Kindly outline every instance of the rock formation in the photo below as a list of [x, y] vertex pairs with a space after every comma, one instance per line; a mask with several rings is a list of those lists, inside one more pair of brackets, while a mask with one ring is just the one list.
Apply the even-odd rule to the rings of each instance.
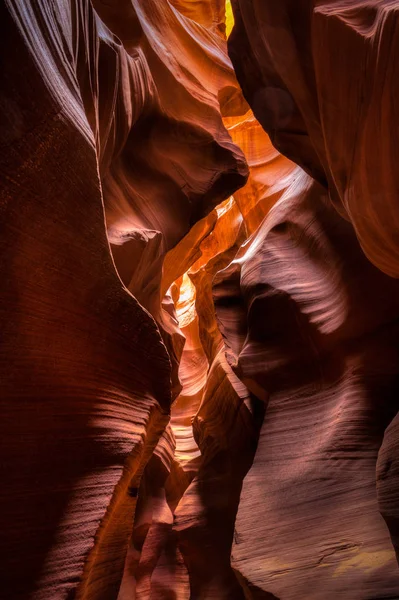
[[394, 0], [284, 0], [277, 2], [258, 0], [233, 0], [235, 27], [229, 39], [229, 50], [240, 85], [257, 118], [269, 134], [276, 148], [300, 165], [318, 181], [328, 187], [330, 200], [342, 216], [351, 220], [360, 243], [368, 258], [383, 271], [397, 278], [399, 274], [396, 202], [399, 176], [395, 166], [398, 131], [392, 124], [398, 121], [398, 108], [392, 98], [397, 80], [396, 66], [399, 53], [399, 42], [396, 32], [398, 24], [398, 3]]
[[6, 0], [1, 11], [0, 272], [1, 495], [1, 597], [10, 600], [238, 600], [259, 598], [285, 600], [378, 600], [399, 598], [399, 464], [398, 460], [399, 322], [397, 175], [395, 167], [398, 116], [395, 101], [398, 3], [391, 0], [231, 0], [115, 0]]

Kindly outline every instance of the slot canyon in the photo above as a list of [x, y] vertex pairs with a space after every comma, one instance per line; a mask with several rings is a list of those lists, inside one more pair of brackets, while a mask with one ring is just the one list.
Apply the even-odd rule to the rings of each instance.
[[0, 599], [14, 600], [399, 600], [399, 0], [6, 0], [1, 4], [0, 165], [0, 475]]

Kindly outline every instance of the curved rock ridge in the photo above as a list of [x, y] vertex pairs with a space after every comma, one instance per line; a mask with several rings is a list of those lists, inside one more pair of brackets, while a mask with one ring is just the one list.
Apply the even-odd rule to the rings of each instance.
[[394, 456], [394, 423], [389, 424], [397, 411], [398, 353], [397, 346], [398, 282], [382, 274], [363, 255], [351, 226], [330, 207], [324, 189], [302, 172], [232, 262], [215, 280], [214, 295], [219, 324], [228, 348], [228, 359], [234, 371], [250, 390], [268, 405], [254, 463], [245, 479], [238, 512], [232, 564], [251, 590], [257, 589], [280, 598], [390, 598], [399, 594], [399, 574], [388, 531], [379, 511], [379, 505], [385, 507], [388, 518], [393, 512], [392, 495], [395, 491], [395, 467], [387, 482], [381, 474], [378, 506], [376, 488], [376, 462], [380, 451], [381, 473], [389, 474], [388, 456]]
[[[257, 402], [234, 375], [225, 359], [222, 339], [217, 328], [212, 303], [212, 279], [217, 270], [229, 263], [245, 236], [243, 220], [234, 199], [230, 198], [218, 208], [210, 229], [206, 220], [191, 232], [168, 256], [165, 262], [165, 278], [169, 278], [168, 269], [188, 246], [198, 249], [196, 261], [187, 253], [191, 266], [173, 285], [170, 293], [175, 300], [177, 319], [186, 340], [180, 366], [181, 392], [173, 406], [169, 434], [156, 449], [152, 460], [163, 465], [162, 471], [149, 463], [138, 496], [146, 499], [148, 485], [157, 485], [156, 497], [163, 497], [162, 512], [154, 512], [154, 497], [143, 502], [136, 515], [133, 537], [119, 599], [126, 600], [134, 589], [137, 598], [163, 598], [168, 589], [177, 598], [244, 598], [242, 590], [230, 565], [230, 552], [242, 480], [252, 461], [261, 420]], [[166, 513], [169, 519], [167, 523], [163, 520]]]
[[[395, 88], [394, 71], [396, 44], [397, 3], [365, 1], [353, 2], [259, 2], [255, 0], [234, 0], [235, 28], [229, 40], [229, 52], [247, 100], [277, 148], [303, 167], [328, 190], [329, 199], [341, 215], [352, 221], [355, 232], [365, 253], [380, 269], [393, 276], [397, 276], [397, 243], [395, 230], [397, 217], [396, 170], [391, 166], [395, 158], [394, 139], [397, 132], [387, 133], [385, 127], [398, 121], [390, 98]], [[396, 404], [395, 398], [397, 375], [393, 350], [397, 317], [394, 309], [385, 307], [398, 300], [398, 292], [389, 281], [374, 284], [370, 275], [359, 266], [365, 280], [365, 294], [358, 299], [358, 313], [364, 315], [364, 324], [369, 329], [377, 314], [384, 315], [381, 322], [375, 321], [370, 353], [378, 346], [377, 336], [392, 335], [379, 351], [378, 360], [363, 370], [371, 373], [373, 385], [381, 404], [380, 437], [376, 446], [378, 507], [388, 526], [395, 549], [398, 555], [398, 525], [397, 504], [399, 485], [397, 465]], [[269, 351], [259, 339], [259, 317], [253, 316], [256, 341], [251, 348], [247, 309], [242, 308], [244, 289], [240, 288], [241, 272], [248, 260], [252, 266], [246, 278], [258, 284], [258, 273], [270, 271], [261, 257], [264, 241], [256, 235], [252, 244], [248, 243], [236, 265], [230, 267], [223, 293], [232, 305], [232, 295], [241, 312], [226, 311], [224, 325], [230, 362], [246, 385], [266, 401], [284, 386], [283, 367], [287, 358], [287, 348], [297, 346], [284, 337], [292, 329], [285, 320], [280, 333], [281, 352], [272, 347]], [[303, 314], [313, 315], [313, 321], [324, 335], [333, 323], [340, 330], [352, 315], [345, 313], [345, 299], [331, 257], [322, 269], [312, 267], [313, 279], [308, 268], [297, 284], [297, 275], [287, 270], [282, 290], [290, 295]], [[354, 548], [345, 568], [347, 580], [343, 577], [341, 594], [363, 598], [370, 590], [361, 583], [361, 572], [370, 571], [370, 589], [378, 584], [370, 564], [378, 571], [382, 554], [362, 554]], [[261, 570], [253, 564], [249, 568], [249, 583], [255, 595], [265, 593], [266, 578], [260, 588], [251, 581], [256, 571], [262, 580]], [[301, 339], [295, 364], [299, 374], [305, 353]], [[273, 377], [263, 370], [267, 355], [276, 368]], [[380, 295], [381, 307], [367, 307], [370, 296]], [[353, 345], [358, 332], [351, 328], [344, 343]], [[301, 244], [315, 252], [315, 243], [301, 236]], [[279, 292], [274, 298], [279, 312], [284, 302]], [[375, 370], [388, 370], [377, 385]], [[285, 591], [282, 595], [299, 593], [293, 579], [291, 592]], [[351, 263], [349, 256], [341, 255], [342, 265]], [[396, 585], [387, 574], [384, 586]], [[321, 285], [329, 271], [330, 285]], [[269, 247], [274, 237], [272, 229], [267, 238]], [[358, 273], [353, 281], [361, 288]], [[320, 211], [314, 198], [313, 211]], [[286, 223], [281, 223], [282, 232], [286, 230]], [[275, 572], [282, 575], [284, 570], [277, 568]], [[335, 590], [326, 584], [325, 590]], [[281, 261], [281, 250], [276, 255]]]
[[[171, 402], [169, 357], [153, 319], [122, 286], [111, 257], [107, 239], [94, 144], [78, 122], [73, 127], [54, 98], [11, 16], [3, 7], [1, 21], [7, 34], [2, 37], [1, 156], [1, 303], [1, 473], [3, 481], [0, 497], [1, 531], [2, 597], [15, 599], [58, 599], [71, 597], [80, 579], [84, 598], [110, 597], [118, 586], [136, 501], [126, 493], [132, 481], [138, 479], [167, 421]], [[153, 378], [147, 366], [150, 360], [157, 377]], [[6, 52], [6, 47], [13, 49], [12, 62]]]
[[269, 134], [276, 148], [300, 165], [317, 180], [328, 188], [330, 199], [342, 216], [351, 220], [361, 245], [369, 259], [388, 275], [399, 277], [398, 214], [398, 172], [396, 168], [398, 140], [396, 124], [399, 116], [396, 103], [392, 101], [397, 87], [396, 65], [399, 57], [398, 18], [398, 3], [394, 0], [306, 0], [294, 1], [233, 0], [235, 27], [229, 39], [229, 53], [245, 96], [257, 118]]
[[[223, 20], [221, 7], [205, 1], [195, 8], [186, 2], [160, 4], [154, 1], [119, 2], [111, 5], [97, 0], [94, 5], [103, 21], [98, 25], [99, 45], [96, 56], [99, 67], [98, 80], [108, 83], [99, 89], [95, 109], [100, 123], [96, 128], [100, 158], [100, 170], [109, 238], [116, 266], [126, 286], [157, 321], [172, 360], [173, 397], [180, 391], [177, 372], [183, 345], [169, 312], [162, 304], [164, 297], [160, 291], [164, 259], [167, 251], [173, 248], [197, 221], [244, 182], [248, 174], [244, 155], [233, 143], [222, 121], [219, 107], [222, 102], [225, 114], [239, 110], [245, 103], [238, 89], [221, 33]], [[81, 85], [82, 95], [92, 101], [92, 85], [88, 86], [86, 77]], [[175, 279], [184, 273], [176, 270]]]
[[1, 294], [2, 466], [1, 521], [2, 593], [8, 598], [55, 600], [64, 598], [107, 599], [117, 597], [143, 470], [161, 437], [166, 435], [171, 401], [177, 390], [176, 366], [182, 351], [183, 339], [166, 299], [161, 306], [162, 257], [203, 216], [247, 179], [246, 161], [223, 126], [218, 97], [235, 82], [221, 33], [208, 31], [185, 17], [169, 4], [163, 12], [153, 3], [94, 3], [96, 12], [89, 1], [57, 2], [7, 1], [2, 8], [1, 248], [1, 267], [4, 285]]

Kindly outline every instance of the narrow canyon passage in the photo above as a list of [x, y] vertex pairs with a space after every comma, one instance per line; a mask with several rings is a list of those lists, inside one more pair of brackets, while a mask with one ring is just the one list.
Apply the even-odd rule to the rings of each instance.
[[1, 462], [0, 521], [1, 600], [399, 600], [399, 189], [398, 150], [399, 0], [5, 0], [1, 7], [0, 162], [0, 418]]

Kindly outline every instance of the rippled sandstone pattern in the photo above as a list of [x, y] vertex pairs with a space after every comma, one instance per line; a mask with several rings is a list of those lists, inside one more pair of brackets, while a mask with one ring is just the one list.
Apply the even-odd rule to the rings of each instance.
[[395, 166], [397, 161], [398, 129], [391, 126], [399, 121], [398, 108], [393, 99], [397, 86], [397, 67], [399, 52], [398, 22], [399, 16], [397, 0], [284, 0], [277, 2], [270, 0], [232, 0], [235, 18], [235, 27], [229, 39], [229, 53], [245, 97], [277, 149], [300, 165], [317, 180], [328, 188], [330, 199], [342, 216], [351, 220], [363, 249], [371, 261], [389, 275], [399, 277], [399, 263], [397, 195], [399, 175]]
[[[1, 111], [0, 290], [1, 470], [1, 598], [24, 600], [239, 600], [260, 598], [286, 600], [378, 600], [399, 597], [399, 573], [395, 556], [399, 541], [398, 394], [399, 283], [384, 273], [397, 276], [395, 130], [396, 2], [372, 1], [172, 0], [61, 0], [8, 0], [1, 9]], [[242, 95], [227, 53], [226, 36], [236, 22], [228, 47], [246, 99]]]
[[[384, 275], [369, 263], [361, 251], [351, 226], [330, 207], [322, 188], [302, 172], [285, 198], [274, 206], [252, 240], [227, 269], [217, 275], [214, 292], [217, 312], [229, 351], [228, 357], [234, 371], [252, 392], [268, 404], [255, 460], [244, 483], [236, 524], [236, 536], [232, 554], [234, 567], [248, 583], [281, 598], [385, 598], [396, 597], [399, 589], [398, 570], [388, 531], [378, 509], [376, 490], [376, 461], [386, 428], [398, 410], [398, 381], [397, 316], [399, 305], [399, 282]], [[246, 337], [237, 335], [244, 327], [244, 318]], [[234, 308], [238, 303], [242, 308], [241, 314]]]
[[[171, 400], [177, 386], [176, 364], [183, 345], [170, 339], [182, 337], [161, 307], [159, 279], [162, 272], [162, 257], [196, 221], [247, 179], [247, 169], [243, 155], [231, 141], [220, 116], [218, 96], [234, 79], [220, 35], [210, 33], [206, 52], [195, 22], [185, 19], [168, 4], [163, 11], [156, 2], [102, 4], [85, 2], [27, 2], [8, 2], [2, 7], [1, 266], [3, 282], [1, 307], [2, 353], [2, 476], [2, 593], [8, 598], [69, 598], [76, 588], [80, 598], [110, 598], [117, 597], [142, 471], [167, 423]], [[195, 62], [201, 59], [201, 72], [195, 77]], [[114, 258], [107, 241], [104, 214]], [[159, 330], [146, 308], [159, 320]], [[160, 331], [170, 351], [166, 351]]]

